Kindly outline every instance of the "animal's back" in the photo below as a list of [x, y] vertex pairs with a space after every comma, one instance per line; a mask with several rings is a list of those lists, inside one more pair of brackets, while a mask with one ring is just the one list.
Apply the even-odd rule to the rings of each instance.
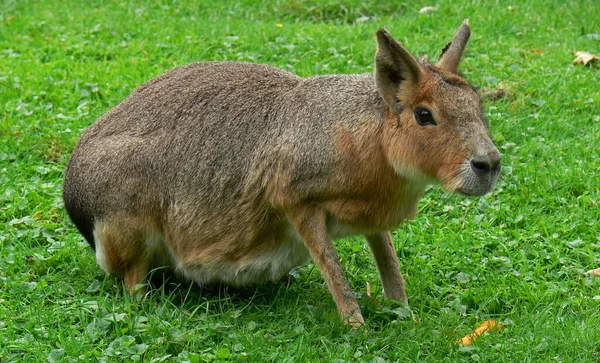
[[[74, 151], [66, 174], [64, 196], [66, 208], [83, 235], [94, 245], [94, 229], [109, 216], [136, 219], [136, 223], [151, 226], [156, 232], [182, 242], [171, 247], [184, 253], [190, 249], [189, 243], [201, 241], [209, 245], [225, 237], [223, 233], [230, 230], [241, 236], [244, 222], [254, 224], [268, 212], [265, 206], [245, 206], [250, 213], [240, 213], [251, 164], [264, 152], [264, 144], [279, 132], [272, 107], [278, 103], [283, 94], [299, 82], [299, 77], [269, 66], [229, 62], [225, 63], [197, 63], [172, 70], [148, 82], [137, 89], [125, 100], [88, 128]], [[202, 237], [214, 240], [202, 241]], [[219, 225], [214, 224], [218, 217]]]
[[[174, 69], [142, 85], [119, 105], [110, 111], [87, 129], [73, 153], [65, 181], [65, 200], [68, 211], [81, 209], [80, 213], [97, 215], [107, 208], [123, 209], [129, 205], [139, 207], [130, 200], [115, 199], [114, 195], [122, 195], [129, 185], [122, 180], [125, 176], [137, 191], [155, 192], [156, 203], [177, 199], [178, 191], [184, 191], [186, 184], [192, 183], [205, 186], [195, 191], [206, 195], [197, 195], [208, 204], [219, 196], [231, 195], [234, 189], [241, 187], [241, 177], [247, 169], [255, 151], [275, 130], [269, 109], [285, 90], [295, 85], [299, 79], [295, 76], [272, 67], [245, 63], [196, 63]], [[132, 189], [130, 198], [142, 197]]]

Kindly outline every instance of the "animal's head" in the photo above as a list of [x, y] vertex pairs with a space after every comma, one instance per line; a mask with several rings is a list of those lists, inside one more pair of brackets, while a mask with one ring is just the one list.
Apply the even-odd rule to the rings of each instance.
[[384, 147], [390, 162], [398, 174], [417, 182], [439, 181], [445, 189], [469, 195], [482, 195], [492, 190], [500, 171], [501, 155], [490, 138], [489, 129], [483, 114], [480, 98], [465, 80], [458, 75], [457, 70], [464, 49], [470, 35], [469, 25], [465, 20], [451, 42], [444, 49], [437, 64], [432, 64], [425, 60], [416, 60], [385, 28], [377, 31], [378, 50], [376, 56], [376, 81], [378, 89], [389, 107], [384, 132]]

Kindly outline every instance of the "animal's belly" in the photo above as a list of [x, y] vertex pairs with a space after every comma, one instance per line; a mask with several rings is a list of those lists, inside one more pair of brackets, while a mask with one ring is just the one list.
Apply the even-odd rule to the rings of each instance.
[[[188, 265], [177, 264], [176, 268], [177, 272], [201, 285], [220, 282], [235, 286], [255, 285], [266, 282], [279, 280], [294, 268], [306, 264], [310, 258], [310, 254], [302, 241], [291, 227], [286, 233], [282, 242], [275, 247], [254, 255], [243, 261], [228, 261], [216, 259], [212, 262], [206, 262], [198, 264]], [[249, 251], [250, 256], [252, 251]]]

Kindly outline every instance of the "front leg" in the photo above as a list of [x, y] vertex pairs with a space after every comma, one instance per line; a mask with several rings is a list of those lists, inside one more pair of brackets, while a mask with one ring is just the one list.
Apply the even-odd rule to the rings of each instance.
[[364, 322], [359, 306], [356, 299], [351, 290], [342, 268], [331, 239], [327, 232], [325, 214], [322, 210], [312, 207], [303, 207], [287, 213], [288, 218], [294, 226], [299, 235], [303, 240], [311, 255], [314, 261], [321, 271], [322, 274], [336, 303], [339, 314], [344, 318], [344, 322], [356, 328], [360, 327]]
[[408, 303], [405, 287], [405, 283], [401, 273], [397, 257], [392, 241], [390, 231], [365, 235], [376, 262], [380, 275], [384, 289], [385, 297], [402, 301]]

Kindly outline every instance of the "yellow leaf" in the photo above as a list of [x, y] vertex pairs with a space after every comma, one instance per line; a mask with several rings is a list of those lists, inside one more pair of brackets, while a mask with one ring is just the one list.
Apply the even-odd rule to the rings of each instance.
[[599, 276], [600, 278], [600, 268], [595, 268], [597, 269], [590, 270], [586, 272], [586, 274], [595, 276]]
[[462, 338], [459, 342], [462, 346], [470, 345], [482, 334], [487, 331], [497, 331], [502, 329], [503, 325], [494, 320], [487, 320], [482, 323], [472, 334], [469, 334]]
[[367, 295], [371, 300], [374, 304], [379, 304], [379, 302], [375, 299], [372, 297], [372, 293], [371, 284], [368, 282], [366, 282], [366, 291]]
[[591, 62], [595, 60], [600, 60], [600, 57], [597, 56], [591, 53], [583, 51], [576, 51], [575, 50], [574, 55], [576, 55], [576, 59], [573, 62], [573, 64], [583, 64], [584, 66]]

